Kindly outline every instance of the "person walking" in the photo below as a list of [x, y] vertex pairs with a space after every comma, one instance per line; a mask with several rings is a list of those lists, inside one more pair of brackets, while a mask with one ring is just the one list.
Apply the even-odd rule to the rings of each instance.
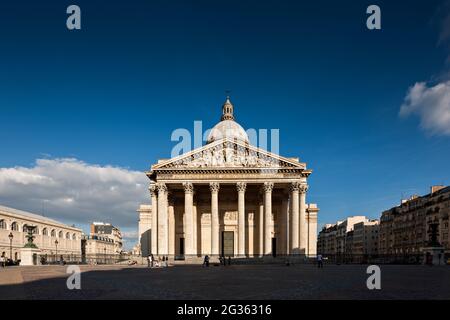
[[323, 258], [321, 254], [318, 254], [317, 257], [317, 262], [318, 268], [323, 268]]
[[6, 264], [6, 259], [5, 252], [2, 252], [2, 255], [0, 257], [0, 263], [2, 268], [4, 268]]
[[150, 264], [150, 267], [153, 268], [154, 264], [154, 258], [153, 254], [150, 254], [149, 258], [150, 262], [149, 260]]
[[148, 256], [147, 257], [147, 265], [150, 269], [151, 265], [151, 259], [150, 255]]
[[205, 255], [203, 265], [203, 267], [209, 267], [209, 256], [207, 255]]

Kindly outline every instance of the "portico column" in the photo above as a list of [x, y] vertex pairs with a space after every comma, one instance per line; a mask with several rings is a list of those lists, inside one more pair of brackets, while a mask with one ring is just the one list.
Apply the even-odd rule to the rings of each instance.
[[300, 182], [293, 182], [290, 187], [291, 195], [292, 212], [291, 231], [291, 238], [290, 236], [291, 243], [291, 247], [290, 254], [299, 254], [299, 194]]
[[272, 192], [274, 185], [272, 182], [265, 182], [264, 184], [265, 206], [265, 212], [264, 221], [265, 225], [264, 248], [264, 254], [266, 255], [270, 255], [272, 250], [271, 228], [272, 214]]
[[308, 234], [306, 218], [306, 193], [308, 189], [308, 185], [302, 183], [299, 190], [300, 194], [300, 202], [299, 206], [300, 216], [300, 243], [299, 247], [302, 252], [306, 254], [307, 236]]
[[211, 200], [211, 256], [219, 256], [219, 222], [218, 199], [218, 195], [220, 187], [219, 183], [215, 182], [210, 182]]
[[176, 230], [175, 213], [174, 209], [175, 203], [175, 198], [173, 194], [173, 193], [168, 192], [168, 252], [171, 257], [175, 257], [175, 244], [176, 238], [175, 240]]
[[259, 254], [261, 257], [264, 253], [264, 194], [261, 189], [259, 195], [259, 221], [258, 219], [259, 225], [259, 234], [258, 232], [259, 238]]
[[283, 195], [281, 211], [281, 219], [282, 221], [280, 230], [281, 230], [280, 234], [281, 242], [282, 254], [288, 254], [289, 252], [289, 221], [288, 200], [288, 195], [283, 192]]
[[185, 243], [185, 252], [187, 256], [193, 255], [193, 238], [194, 234], [193, 221], [193, 192], [194, 188], [192, 183], [188, 182], [183, 183], [185, 199], [185, 220], [186, 224]]
[[245, 251], [245, 232], [246, 228], [245, 223], [245, 193], [247, 184], [244, 182], [237, 182], [238, 200], [238, 254], [240, 256], [245, 256], [246, 252]]
[[193, 228], [194, 232], [193, 241], [193, 254], [197, 256], [198, 254], [198, 218], [197, 205], [195, 197], [195, 193], [194, 191], [193, 198], [194, 198], [193, 203]]
[[158, 195], [158, 255], [168, 255], [168, 224], [167, 201], [167, 186], [163, 183], [157, 183]]
[[152, 211], [151, 214], [152, 219], [151, 224], [151, 253], [153, 254], [157, 254], [158, 228], [158, 213], [157, 215], [158, 210], [157, 189], [155, 184], [151, 184], [149, 188], [149, 189], [151, 196]]

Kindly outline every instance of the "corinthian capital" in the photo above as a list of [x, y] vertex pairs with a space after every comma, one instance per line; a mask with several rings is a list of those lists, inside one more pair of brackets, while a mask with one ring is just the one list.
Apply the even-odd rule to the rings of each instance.
[[192, 194], [194, 190], [194, 187], [192, 183], [188, 182], [184, 182], [183, 184], [184, 192], [190, 194]]
[[210, 190], [212, 193], [217, 192], [218, 192], [220, 188], [220, 184], [217, 182], [211, 182], [210, 185]]
[[243, 182], [239, 182], [235, 185], [237, 186], [237, 191], [240, 192], [244, 192], [246, 191], [247, 183]]
[[155, 184], [150, 184], [149, 189], [149, 191], [151, 195], [151, 197], [153, 197], [157, 196], [157, 188]]
[[158, 191], [158, 193], [166, 193], [168, 189], [165, 183], [157, 183], [156, 187]]
[[298, 192], [300, 190], [301, 184], [301, 183], [297, 181], [293, 181], [295, 182], [292, 182], [290, 186], [290, 190], [293, 192]]
[[274, 185], [274, 183], [272, 182], [265, 182], [263, 186], [264, 190], [266, 193], [271, 192], [272, 192]]
[[299, 190], [301, 194], [303, 194], [307, 192], [309, 187], [309, 186], [305, 184], [301, 184], [300, 188]]

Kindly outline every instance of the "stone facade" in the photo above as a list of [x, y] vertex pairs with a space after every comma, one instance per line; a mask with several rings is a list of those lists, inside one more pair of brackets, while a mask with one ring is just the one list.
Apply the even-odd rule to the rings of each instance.
[[142, 204], [137, 211], [139, 215], [138, 232], [139, 236], [138, 243], [134, 251], [140, 255], [147, 257], [151, 252], [151, 234], [152, 212], [151, 205]]
[[82, 248], [83, 254], [88, 255], [114, 255], [118, 254], [116, 251], [116, 247], [114, 241], [110, 238], [105, 236], [97, 235], [84, 235], [82, 242]]
[[351, 254], [358, 255], [378, 255], [379, 227], [379, 220], [367, 220], [369, 221], [364, 221], [354, 224], [353, 231], [351, 251]]
[[318, 252], [325, 255], [355, 255], [376, 254], [378, 249], [378, 220], [370, 220], [363, 216], [353, 216], [341, 221], [339, 221], [335, 224], [329, 224], [325, 225], [318, 235], [317, 244]]
[[249, 144], [245, 131], [234, 121], [233, 107], [228, 98], [223, 107], [222, 121], [212, 130], [206, 145], [187, 153], [171, 159], [158, 161], [147, 174], [150, 180], [151, 210], [140, 210], [142, 223], [141, 236], [150, 230], [150, 252], [156, 255], [167, 255], [171, 257], [199, 257], [207, 254], [216, 257], [220, 255], [240, 257], [253, 257], [291, 254], [302, 255], [316, 255], [317, 215], [319, 210], [315, 204], [307, 204], [306, 199], [308, 188], [307, 180], [312, 171], [306, 168], [306, 164], [294, 158], [286, 158], [258, 148]]
[[[41, 254], [68, 254], [81, 255], [81, 246], [82, 230], [74, 227], [69, 226], [43, 216], [11, 208], [0, 206], [0, 252], [5, 252], [6, 256], [15, 260], [21, 259], [20, 250], [26, 244], [26, 225], [33, 226], [37, 226], [35, 234], [34, 242], [40, 250]], [[13, 237], [11, 243], [9, 236], [11, 233]]]
[[440, 187], [436, 186], [431, 188], [431, 192], [424, 196], [414, 196], [407, 200], [403, 200], [401, 204], [383, 212], [380, 220], [379, 251], [380, 254], [422, 254], [422, 248], [427, 247], [430, 239], [430, 224], [434, 223], [438, 224], [437, 239], [444, 248], [446, 255], [450, 253], [449, 223], [450, 205], [450, 187]]
[[123, 250], [123, 243], [122, 234], [119, 228], [116, 227], [109, 223], [99, 222], [93, 222], [90, 227], [91, 231], [90, 235], [91, 237], [95, 236], [104, 237], [108, 238], [112, 240], [114, 244], [114, 248], [113, 253], [116, 254], [120, 254]]

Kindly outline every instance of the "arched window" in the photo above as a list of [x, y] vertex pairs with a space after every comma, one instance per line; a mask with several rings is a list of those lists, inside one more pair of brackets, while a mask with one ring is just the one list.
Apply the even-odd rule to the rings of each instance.
[[39, 233], [39, 228], [37, 227], [33, 230], [33, 234], [34, 234], [38, 235]]
[[11, 230], [13, 231], [17, 231], [19, 230], [19, 226], [17, 222], [13, 222], [11, 225]]
[[42, 233], [44, 236], [48, 236], [48, 229], [46, 228], [45, 227], [42, 231]]
[[56, 237], [56, 232], [53, 228], [51, 232], [51, 237]]
[[1, 219], [3, 220], [0, 220], [0, 229], [7, 229], [7, 226], [5, 220]]
[[66, 234], [66, 239], [70, 239], [70, 235], [68, 231]]
[[28, 232], [27, 226], [28, 228], [27, 224], [24, 224], [22, 228], [23, 233], [24, 232]]
[[72, 236], [72, 240], [76, 240], [76, 235], [75, 232]]
[[59, 238], [63, 238], [63, 232], [61, 231], [59, 231], [58, 236]]

